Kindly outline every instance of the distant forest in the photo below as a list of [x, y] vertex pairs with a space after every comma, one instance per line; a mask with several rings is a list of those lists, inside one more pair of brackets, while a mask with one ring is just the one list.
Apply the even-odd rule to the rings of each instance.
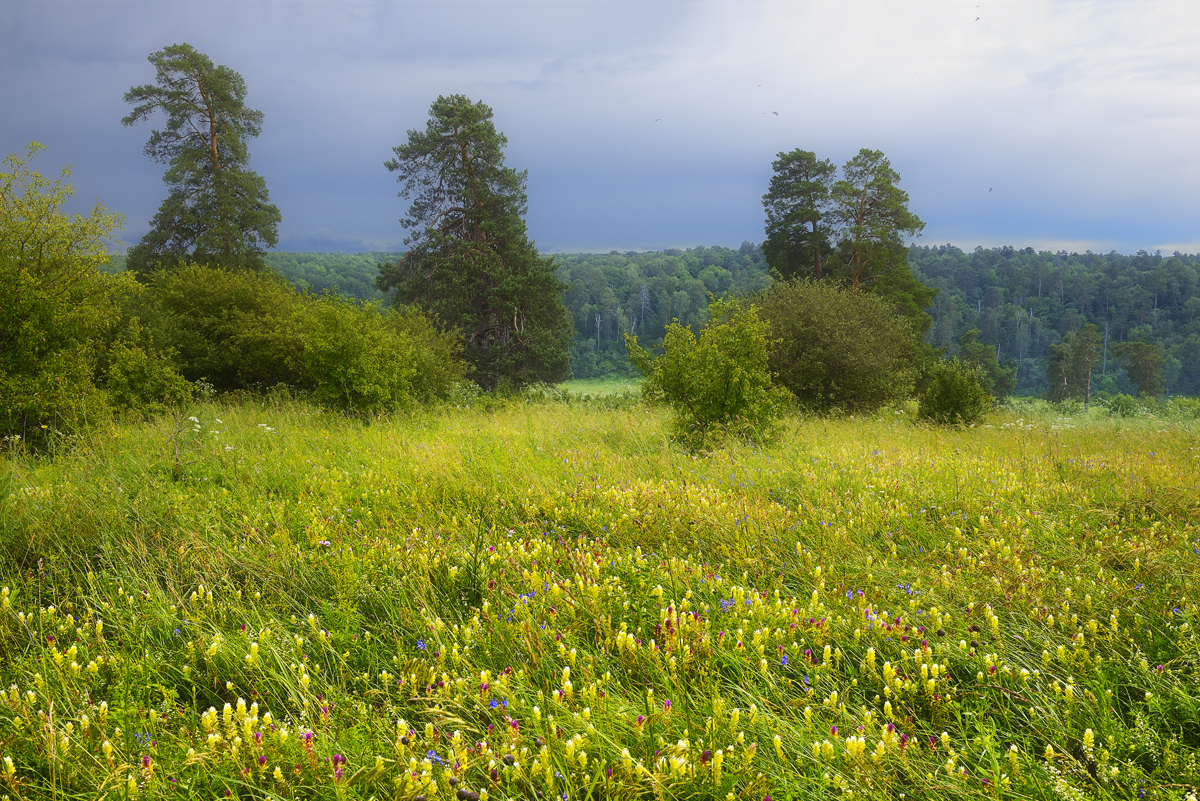
[[[928, 312], [933, 319], [926, 341], [954, 356], [964, 333], [978, 328], [980, 341], [997, 346], [1000, 360], [1018, 367], [1016, 395], [1045, 395], [1048, 347], [1089, 322], [1098, 325], [1106, 340], [1093, 391], [1132, 392], [1132, 387], [1111, 354], [1114, 343], [1139, 338], [1158, 344], [1164, 358], [1163, 373], [1168, 393], [1200, 396], [1200, 255], [1057, 253], [1007, 247], [966, 251], [946, 245], [909, 248], [909, 263], [917, 278], [940, 292]], [[736, 250], [717, 246], [643, 253], [573, 254], [558, 256], [558, 276], [569, 286], [564, 299], [576, 322], [571, 371], [580, 378], [634, 373], [625, 356], [622, 333], [636, 333], [644, 346], [660, 343], [665, 325], [675, 318], [687, 325], [704, 325], [708, 294], [751, 293], [772, 283], [758, 246], [747, 242]], [[266, 262], [300, 289], [316, 292], [337, 291], [362, 300], [383, 299], [374, 284], [379, 262], [396, 260], [398, 253], [335, 254], [266, 252]]]
[[971, 328], [980, 330], [979, 341], [998, 346], [1000, 361], [1018, 365], [1017, 395], [1044, 395], [1047, 389], [1046, 364], [1049, 346], [1089, 323], [1096, 324], [1104, 341], [1099, 379], [1093, 374], [1093, 391], [1132, 392], [1123, 370], [1113, 362], [1112, 345], [1127, 340], [1143, 340], [1157, 344], [1163, 356], [1162, 374], [1168, 394], [1200, 395], [1200, 255], [1121, 254], [1055, 253], [1005, 247], [966, 252], [950, 245], [910, 248], [908, 260], [918, 280], [940, 291], [928, 313], [935, 319], [926, 340], [954, 354], [960, 337]]

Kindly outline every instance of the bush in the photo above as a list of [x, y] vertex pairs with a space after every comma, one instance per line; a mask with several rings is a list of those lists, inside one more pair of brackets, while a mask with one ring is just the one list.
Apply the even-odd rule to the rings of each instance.
[[701, 450], [726, 435], [759, 442], [770, 439], [787, 404], [787, 392], [772, 385], [767, 359], [767, 326], [754, 307], [715, 299], [708, 307], [710, 319], [698, 338], [676, 321], [667, 327], [661, 356], [653, 358], [637, 344], [636, 336], [625, 336], [630, 359], [646, 377], [642, 392], [649, 401], [666, 403], [674, 413], [672, 428], [675, 439], [693, 449]]
[[310, 300], [305, 311], [305, 337], [304, 360], [308, 373], [316, 382], [314, 396], [322, 404], [340, 410], [373, 413], [389, 411], [411, 400], [410, 390], [416, 371], [413, 345], [405, 338], [386, 327], [375, 302], [360, 306], [351, 299], [338, 295], [326, 294]]
[[172, 353], [157, 351], [144, 335], [137, 318], [131, 320], [128, 331], [109, 348], [105, 384], [111, 403], [124, 409], [153, 414], [183, 405], [191, 399], [193, 386], [176, 371], [171, 360]]
[[1177, 419], [1200, 419], [1200, 399], [1189, 397], [1175, 397], [1170, 399], [1166, 405], [1168, 415]]
[[456, 333], [440, 333], [431, 320], [416, 309], [390, 310], [381, 311], [377, 302], [362, 304], [344, 296], [328, 294], [305, 301], [305, 338], [304, 359], [308, 374], [315, 382], [314, 395], [318, 401], [332, 408], [361, 413], [381, 413], [418, 403], [448, 399], [452, 389], [465, 375], [468, 365], [460, 358], [461, 345]]
[[97, 204], [88, 215], [69, 215], [60, 208], [75, 190], [63, 181], [44, 178], [26, 165], [43, 147], [30, 144], [25, 157], [7, 155], [0, 173], [0, 437], [23, 442], [37, 449], [50, 443], [55, 435], [78, 434], [107, 414], [107, 404], [93, 381], [102, 341], [116, 325], [123, 299], [137, 289], [128, 277], [103, 274], [96, 268], [108, 260], [105, 243], [122, 219]]
[[448, 400], [454, 387], [462, 382], [470, 368], [464, 360], [463, 336], [456, 330], [446, 331], [438, 330], [437, 321], [415, 307], [399, 306], [383, 311], [385, 327], [412, 344], [411, 360], [415, 371], [408, 391], [419, 402], [428, 403]]
[[208, 266], [189, 265], [155, 273], [150, 280], [149, 307], [142, 312], [147, 327], [153, 329], [154, 339], [174, 351], [179, 372], [189, 381], [205, 380], [221, 391], [267, 389], [281, 383], [297, 389], [311, 389], [311, 381], [305, 372], [301, 297], [282, 277], [270, 272], [232, 272]]
[[1107, 405], [1111, 415], [1121, 417], [1130, 417], [1139, 414], [1141, 411], [1140, 405], [1134, 397], [1124, 393], [1119, 393], [1108, 401]]
[[788, 388], [802, 407], [820, 413], [839, 411], [866, 413], [909, 397], [915, 384], [918, 344], [907, 320], [896, 317], [885, 301], [876, 295], [844, 289], [828, 283], [798, 280], [776, 283], [753, 299], [775, 340], [770, 349], [768, 365], [779, 385]]
[[918, 415], [920, 419], [944, 425], [971, 424], [980, 421], [992, 403], [978, 365], [963, 362], [957, 359], [939, 360], [931, 365], [925, 377], [925, 388], [920, 397]]

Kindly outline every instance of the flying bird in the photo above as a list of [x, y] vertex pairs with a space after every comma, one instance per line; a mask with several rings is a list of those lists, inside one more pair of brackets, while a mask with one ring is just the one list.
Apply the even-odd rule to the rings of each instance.
[[989, 189], [989, 193], [993, 191], [993, 190], [990, 186]]
[[773, 111], [772, 114], [776, 116], [779, 116], [778, 112]]
[[661, 121], [662, 118], [659, 118], [654, 121], [656, 122]]

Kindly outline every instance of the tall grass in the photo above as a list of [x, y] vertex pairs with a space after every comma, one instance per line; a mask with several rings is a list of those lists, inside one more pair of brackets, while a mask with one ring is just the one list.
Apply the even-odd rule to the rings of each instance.
[[9, 454], [0, 465], [0, 758], [0, 794], [12, 798], [173, 797], [322, 798], [697, 797], [1185, 798], [1200, 786], [1200, 649], [1195, 638], [1200, 560], [1200, 430], [1195, 423], [1136, 418], [1062, 417], [1039, 409], [998, 416], [971, 430], [918, 427], [899, 412], [867, 419], [794, 419], [778, 445], [691, 455], [667, 442], [662, 414], [633, 404], [542, 403], [434, 411], [367, 422], [325, 414], [298, 403], [262, 401], [198, 407], [181, 419], [124, 425], [44, 461]]

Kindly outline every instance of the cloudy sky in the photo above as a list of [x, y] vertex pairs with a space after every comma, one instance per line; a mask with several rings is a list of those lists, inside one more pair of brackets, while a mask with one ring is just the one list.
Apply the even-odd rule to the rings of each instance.
[[762, 240], [762, 201], [776, 153], [801, 147], [842, 164], [863, 146], [886, 152], [911, 197], [911, 209], [928, 223], [920, 243], [1130, 252], [1141, 249], [1200, 253], [1200, 4], [1193, 0], [243, 0], [109, 0], [0, 0], [0, 152], [18, 152], [33, 139], [49, 147], [37, 164], [44, 173], [70, 163], [83, 206], [94, 198], [127, 215], [123, 244], [135, 244], [165, 194], [160, 167], [140, 153], [153, 125], [122, 128], [124, 91], [155, 79], [148, 53], [184, 41], [245, 77], [249, 104], [266, 114], [262, 136], [251, 143], [252, 162], [283, 214], [279, 249], [357, 251], [400, 247], [404, 203], [383, 163], [411, 128], [423, 128], [436, 95], [460, 93], [489, 104], [509, 142], [508, 165], [529, 171], [529, 232], [544, 252], [641, 250]]

